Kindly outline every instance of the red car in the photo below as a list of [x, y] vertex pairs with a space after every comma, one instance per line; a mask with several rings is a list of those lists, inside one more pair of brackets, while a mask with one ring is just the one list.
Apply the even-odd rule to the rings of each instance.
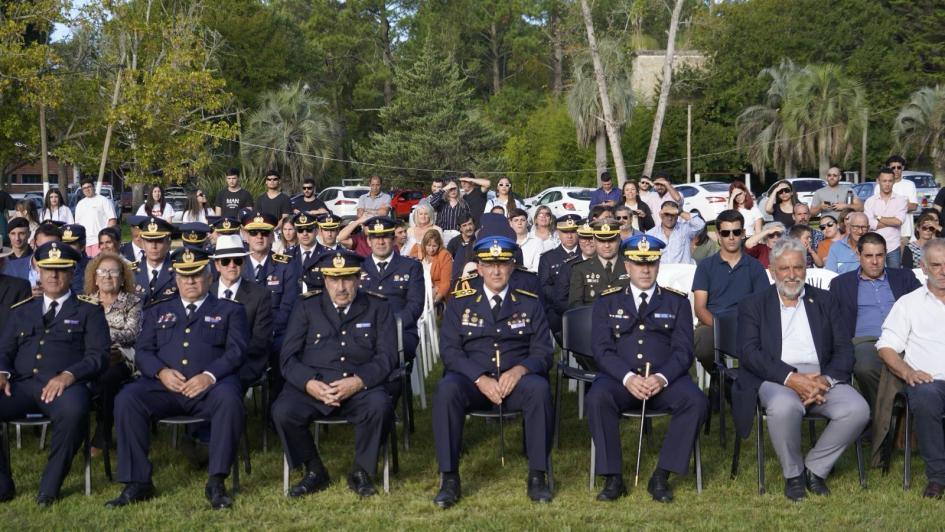
[[399, 218], [403, 219], [407, 219], [412, 211], [413, 207], [427, 194], [420, 190], [401, 190], [393, 193], [391, 204], [394, 215]]

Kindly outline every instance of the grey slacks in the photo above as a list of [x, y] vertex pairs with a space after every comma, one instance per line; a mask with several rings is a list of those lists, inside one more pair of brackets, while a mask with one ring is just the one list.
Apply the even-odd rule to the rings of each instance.
[[[767, 424], [771, 442], [779, 459], [785, 479], [800, 476], [806, 468], [821, 478], [827, 478], [833, 466], [845, 449], [858, 438], [870, 419], [869, 407], [861, 395], [850, 385], [838, 384], [825, 395], [826, 402], [821, 405], [810, 405], [806, 410], [799, 396], [788, 387], [772, 382], [764, 382], [759, 389], [759, 400], [767, 415]], [[801, 452], [801, 437], [802, 421], [806, 411], [829, 419], [827, 426], [805, 458]], [[803, 372], [808, 371], [798, 367]]]

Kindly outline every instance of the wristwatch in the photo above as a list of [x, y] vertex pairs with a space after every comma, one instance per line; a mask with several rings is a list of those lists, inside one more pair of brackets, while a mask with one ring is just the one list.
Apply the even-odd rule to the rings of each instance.
[[824, 377], [827, 382], [829, 386], [829, 389], [832, 389], [838, 382], [837, 380], [829, 376], [824, 375]]

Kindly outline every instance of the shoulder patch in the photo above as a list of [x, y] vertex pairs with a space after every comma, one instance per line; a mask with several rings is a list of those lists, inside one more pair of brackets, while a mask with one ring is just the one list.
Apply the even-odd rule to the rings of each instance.
[[388, 300], [387, 296], [384, 295], [378, 292], [373, 291], [369, 290], [363, 290], [365, 293], [369, 295], [383, 300]]
[[137, 261], [128, 262], [131, 269], [138, 270], [139, 264], [139, 262]]
[[300, 295], [304, 299], [305, 299], [318, 295], [322, 293], [322, 289], [316, 289], [308, 291]]
[[672, 288], [668, 287], [662, 286], [660, 288], [666, 291], [683, 297], [688, 298], [688, 294], [687, 293], [677, 289]]
[[86, 303], [98, 306], [100, 303], [99, 299], [93, 296], [81, 294], [76, 296], [78, 300]]
[[539, 297], [535, 293], [518, 288], [514, 290], [516, 292], [523, 295], [533, 298], [537, 298]]
[[273, 253], [272, 256], [273, 261], [279, 263], [284, 264], [288, 264], [292, 258], [288, 255], [285, 255], [276, 253]]
[[620, 286], [613, 286], [615, 287], [608, 288], [602, 291], [600, 294], [601, 297], [616, 293], [622, 292], [624, 288]]
[[24, 304], [40, 296], [32, 296], [28, 298], [18, 302], [10, 306], [10, 310]]

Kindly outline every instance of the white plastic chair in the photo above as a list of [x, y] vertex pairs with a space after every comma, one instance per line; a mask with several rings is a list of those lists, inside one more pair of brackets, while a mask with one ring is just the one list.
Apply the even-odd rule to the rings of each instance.
[[927, 277], [922, 269], [923, 268], [914, 268], [913, 271], [916, 277], [922, 285], [926, 285], [927, 279]]
[[821, 268], [808, 268], [806, 271], [806, 282], [812, 286], [826, 290], [829, 289], [832, 279], [838, 275], [833, 271]]

